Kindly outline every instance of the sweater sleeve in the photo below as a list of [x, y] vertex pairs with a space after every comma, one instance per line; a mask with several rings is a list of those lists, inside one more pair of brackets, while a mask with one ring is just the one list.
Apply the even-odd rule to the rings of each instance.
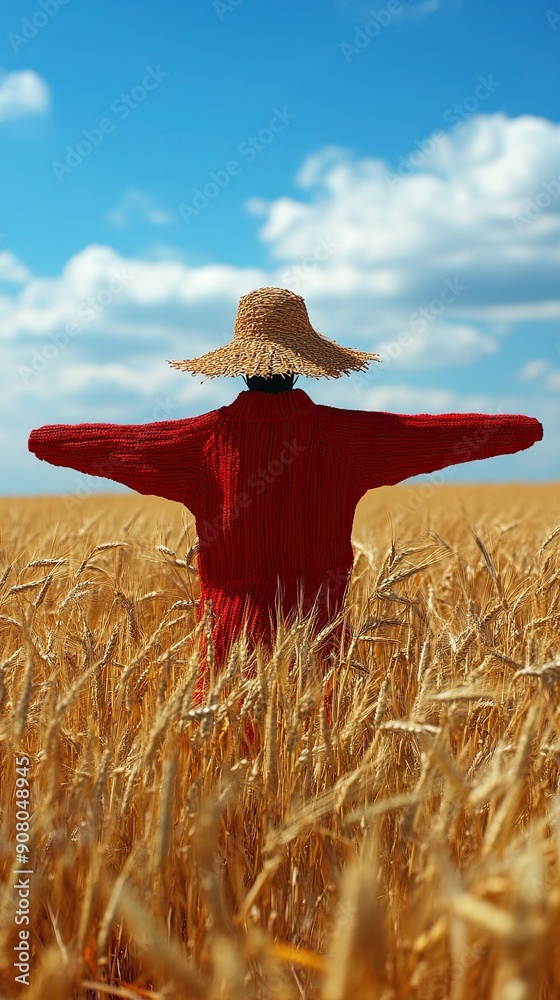
[[196, 501], [201, 465], [202, 449], [214, 427], [217, 410], [199, 417], [137, 425], [96, 424], [88, 423], [73, 425], [47, 425], [31, 431], [28, 443], [28, 449], [40, 459], [55, 465], [72, 468], [83, 473], [116, 481], [141, 494], [156, 495], [182, 503], [189, 507]]
[[543, 427], [537, 419], [522, 415], [490, 415], [474, 413], [425, 414], [415, 415], [339, 410], [334, 422], [337, 435], [352, 467], [352, 478], [360, 493], [382, 485], [393, 485], [415, 475], [429, 473], [452, 465], [520, 451], [528, 448], [543, 438]]

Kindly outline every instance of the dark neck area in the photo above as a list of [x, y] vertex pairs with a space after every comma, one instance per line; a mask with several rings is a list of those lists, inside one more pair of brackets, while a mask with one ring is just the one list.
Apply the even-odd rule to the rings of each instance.
[[246, 383], [249, 390], [261, 392], [276, 393], [284, 392], [293, 389], [295, 374], [289, 374], [285, 375], [279, 374], [275, 374], [268, 377], [258, 376], [246, 377]]

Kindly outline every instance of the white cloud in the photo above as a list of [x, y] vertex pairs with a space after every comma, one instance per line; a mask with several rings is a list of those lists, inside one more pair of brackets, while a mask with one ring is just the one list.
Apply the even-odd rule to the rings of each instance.
[[[97, 336], [111, 336], [114, 351], [130, 351], [130, 343], [159, 342], [175, 358], [179, 341], [185, 356], [194, 356], [230, 340], [238, 298], [251, 289], [264, 285], [285, 285], [282, 274], [222, 265], [191, 267], [177, 259], [166, 258], [149, 261], [125, 259], [109, 246], [91, 245], [70, 259], [59, 276], [46, 278], [29, 276], [18, 292], [0, 299], [0, 338], [25, 344], [28, 356], [42, 339], [68, 341], [74, 352], [95, 350]], [[445, 316], [446, 307], [438, 297], [427, 301], [425, 311], [404, 313], [391, 303], [383, 310], [378, 308], [374, 325], [369, 317], [380, 291], [372, 286], [345, 293], [343, 286], [333, 289], [324, 275], [305, 296], [314, 327], [339, 342], [355, 344], [366, 338], [388, 366], [419, 369], [465, 364], [498, 351], [500, 341], [467, 323], [459, 323]]]
[[[382, 343], [392, 343], [405, 330], [410, 342], [395, 363], [402, 367], [425, 368], [469, 363], [496, 353], [510, 329], [503, 321], [548, 319], [560, 314], [557, 274], [560, 250], [536, 221], [528, 234], [516, 234], [509, 215], [517, 197], [538, 186], [560, 148], [560, 127], [540, 119], [513, 119], [497, 115], [476, 119], [446, 136], [437, 172], [429, 165], [392, 190], [385, 178], [386, 164], [376, 159], [358, 160], [334, 145], [309, 156], [299, 171], [298, 182], [308, 192], [305, 202], [285, 197], [260, 205], [265, 217], [260, 236], [268, 244], [273, 263], [264, 270], [216, 264], [192, 268], [170, 249], [151, 260], [125, 260], [110, 247], [91, 245], [70, 259], [58, 277], [29, 276], [10, 254], [0, 256], [5, 279], [22, 282], [20, 291], [0, 298], [0, 339], [30, 340], [53, 335], [72, 322], [81, 327], [83, 344], [106, 332], [126, 345], [132, 336], [146, 343], [159, 336], [172, 345], [182, 331], [204, 350], [228, 340], [238, 298], [249, 289], [265, 284], [289, 286], [305, 297], [315, 329], [341, 342], [382, 352]], [[497, 170], [503, 177], [501, 197], [484, 175]], [[560, 213], [542, 211], [560, 236]], [[145, 204], [139, 191], [124, 201], [129, 208]]]
[[112, 335], [144, 340], [160, 336], [171, 341], [190, 327], [208, 329], [222, 308], [224, 321], [242, 294], [267, 282], [267, 275], [253, 268], [244, 269], [219, 264], [193, 268], [176, 259], [150, 261], [125, 259], [109, 246], [90, 245], [69, 260], [59, 276], [46, 278], [31, 276], [18, 293], [0, 299], [0, 341], [44, 337], [64, 329], [69, 322], [89, 333], [111, 331]]
[[44, 115], [50, 110], [50, 91], [48, 85], [38, 74], [31, 70], [10, 72], [0, 71], [0, 122], [28, 115]]
[[554, 392], [560, 390], [560, 369], [553, 369], [550, 361], [543, 359], [532, 359], [524, 364], [519, 372], [520, 378], [526, 381], [531, 381], [535, 383], [537, 388]]
[[524, 364], [519, 373], [521, 379], [528, 380], [535, 380], [545, 373], [550, 368], [550, 363], [544, 359], [532, 359]]
[[153, 391], [157, 383], [148, 367], [139, 371], [136, 365], [120, 363], [105, 362], [103, 363], [78, 363], [68, 364], [61, 373], [63, 377], [60, 381], [61, 387], [71, 394], [81, 394], [85, 391], [95, 391], [102, 387], [109, 387], [116, 390], [134, 390], [135, 395], [141, 395]]
[[30, 277], [30, 273], [26, 266], [13, 254], [9, 251], [0, 251], [0, 282], [17, 284], [25, 281]]
[[405, 19], [421, 19], [430, 15], [441, 9], [443, 0], [420, 0], [420, 2], [415, 4], [409, 4], [409, 6], [404, 7], [400, 18]]
[[448, 132], [415, 172], [394, 181], [396, 166], [374, 158], [357, 159], [347, 150], [331, 146], [312, 154], [302, 165], [296, 180], [306, 192], [305, 201], [283, 196], [271, 202], [250, 200], [247, 208], [265, 218], [259, 233], [275, 262], [312, 259], [319, 235], [326, 234], [339, 245], [321, 268], [315, 267], [301, 287], [330, 298], [354, 293], [362, 304], [386, 291], [385, 302], [420, 304], [424, 298], [431, 298], [446, 279], [458, 277], [467, 288], [451, 311], [464, 318], [493, 319], [546, 318], [560, 315], [558, 272], [560, 258], [560, 125], [527, 115], [513, 120], [500, 113], [488, 116], [478, 115]]
[[463, 397], [454, 390], [423, 387], [419, 388], [400, 383], [387, 386], [379, 387], [365, 392], [360, 396], [359, 407], [354, 402], [354, 407], [367, 410], [375, 410], [399, 412], [428, 412], [432, 413], [453, 412], [483, 412], [491, 407], [489, 400], [483, 396]]
[[[505, 322], [510, 330], [513, 322], [520, 322], [524, 320], [529, 320], [546, 322], [560, 318], [560, 298], [550, 300], [536, 301], [534, 300], [523, 303], [504, 303], [499, 305], [469, 306], [469, 316], [474, 320], [487, 321], [492, 324], [496, 321], [500, 323]], [[511, 290], [512, 297], [516, 294], [514, 286]]]
[[376, 349], [383, 361], [394, 362], [398, 367], [420, 369], [465, 364], [498, 351], [501, 345], [495, 338], [484, 334], [471, 326], [449, 323], [434, 325], [423, 333], [409, 332], [405, 341], [399, 343], [399, 340], [388, 341], [382, 340], [376, 345]]
[[108, 219], [114, 226], [123, 227], [138, 221], [149, 223], [153, 225], [168, 225], [175, 220], [174, 215], [165, 210], [158, 207], [153, 198], [147, 194], [135, 188], [130, 188], [122, 196], [118, 203], [108, 213]]
[[[182, 412], [170, 409], [170, 418], [227, 404], [242, 387], [240, 380], [203, 381], [169, 369], [164, 360], [196, 356], [231, 340], [238, 297], [263, 284], [291, 287], [305, 298], [314, 328], [345, 345], [388, 353], [374, 377], [360, 375], [326, 384], [302, 379], [299, 384], [317, 400], [350, 407], [429, 412], [495, 411], [500, 403], [477, 394], [479, 361], [493, 363], [504, 340], [519, 337], [514, 324], [522, 318], [536, 323], [560, 315], [558, 282], [560, 198], [544, 208], [527, 229], [517, 233], [510, 216], [538, 193], [560, 159], [560, 126], [538, 119], [513, 119], [492, 115], [450, 132], [440, 145], [441, 159], [428, 160], [419, 171], [393, 188], [386, 181], [387, 164], [377, 159], [358, 159], [334, 145], [313, 153], [302, 165], [297, 178], [306, 196], [251, 204], [262, 213], [261, 236], [269, 248], [271, 264], [261, 269], [220, 264], [191, 266], [169, 245], [149, 259], [126, 259], [109, 246], [89, 245], [70, 259], [57, 276], [32, 275], [10, 252], [0, 253], [0, 368], [6, 379], [0, 409], [20, 450], [29, 427], [48, 422], [80, 422], [86, 419], [137, 423], [166, 417], [158, 400], [172, 399]], [[523, 368], [524, 339], [519, 340], [517, 368], [528, 389], [521, 398], [504, 402], [503, 412], [535, 412], [533, 399], [543, 408], [554, 402], [559, 373], [535, 365], [549, 348], [535, 346], [542, 335], [536, 326]], [[551, 427], [560, 429], [560, 410], [550, 410]], [[473, 394], [458, 390], [470, 378]], [[397, 343], [403, 348], [393, 356], [387, 348]]]
[[545, 387], [550, 390], [556, 391], [560, 390], [560, 370], [554, 370], [548, 374], [545, 380]]

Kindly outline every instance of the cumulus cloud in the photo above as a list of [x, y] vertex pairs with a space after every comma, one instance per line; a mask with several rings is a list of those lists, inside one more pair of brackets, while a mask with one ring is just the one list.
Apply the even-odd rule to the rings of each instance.
[[555, 391], [560, 391], [560, 370], [555, 370], [550, 372], [547, 376], [545, 380], [545, 387], [550, 390]]
[[60, 275], [48, 278], [31, 276], [18, 293], [0, 300], [0, 339], [16, 340], [20, 343], [62, 332], [71, 324], [90, 333], [108, 331], [114, 337], [148, 340], [163, 336], [172, 342], [186, 329], [214, 327], [221, 308], [225, 317], [224, 304], [236, 302], [241, 294], [266, 281], [261, 271], [218, 264], [192, 268], [177, 259], [149, 261], [122, 258], [111, 246], [90, 245], [69, 260]]
[[[358, 380], [359, 390], [356, 395], [353, 403], [348, 403], [349, 408], [409, 413], [414, 412], [423, 413], [462, 412], [493, 412], [493, 406], [490, 399], [483, 395], [465, 396], [451, 389], [432, 387], [417, 387], [402, 383], [395, 383], [391, 385], [368, 388], [366, 381], [361, 388]], [[347, 391], [344, 398], [350, 399]], [[358, 406], [356, 397], [360, 400]], [[337, 405], [342, 405], [337, 399]]]
[[45, 115], [50, 109], [50, 91], [48, 85], [38, 74], [31, 70], [16, 71], [10, 73], [0, 70], [0, 122], [31, 115]]
[[[552, 230], [560, 232], [560, 201], [543, 210], [527, 232], [516, 233], [510, 217], [537, 188], [560, 158], [560, 127], [540, 119], [512, 119], [497, 115], [477, 118], [447, 136], [428, 164], [393, 189], [385, 178], [389, 165], [374, 159], [357, 160], [338, 146], [314, 152], [303, 164], [296, 180], [306, 194], [305, 200], [282, 197], [270, 203], [250, 201], [250, 209], [263, 218], [259, 235], [269, 248], [271, 263], [267, 268], [243, 268], [219, 264], [191, 268], [169, 251], [157, 260], [125, 260], [109, 246], [89, 246], [69, 260], [58, 277], [27, 276], [19, 292], [0, 300], [0, 338], [43, 337], [72, 322], [127, 338], [133, 334], [147, 342], [158, 333], [173, 339], [181, 330], [192, 331], [195, 342], [207, 334], [226, 340], [239, 295], [264, 283], [287, 286], [304, 295], [315, 327], [329, 337], [376, 350], [407, 332], [409, 341], [398, 362], [401, 366], [425, 367], [468, 363], [497, 352], [515, 319], [547, 320], [560, 313], [557, 275], [560, 247], [550, 236]], [[4, 273], [21, 280], [25, 271], [12, 258], [3, 256]], [[500, 197], [494, 180], [499, 173], [503, 178]], [[138, 206], [142, 201], [135, 196], [125, 203]]]
[[0, 251], [0, 283], [4, 283], [17, 284], [25, 281], [30, 277], [30, 273], [26, 266], [10, 251]]
[[443, 4], [443, 0], [419, 0], [421, 1], [404, 7], [400, 17], [407, 19], [422, 19], [440, 10]]
[[[531, 382], [541, 391], [557, 392], [560, 388], [560, 369], [554, 367], [550, 361], [542, 358], [528, 360], [519, 371], [519, 376], [523, 381]], [[560, 341], [556, 343], [557, 350], [557, 354], [560, 353]]]
[[356, 159], [349, 150], [330, 146], [311, 155], [303, 164], [296, 181], [306, 194], [301, 200], [284, 196], [270, 202], [249, 200], [248, 209], [263, 219], [259, 233], [274, 261], [292, 261], [312, 257], [319, 234], [327, 234], [338, 246], [323, 269], [316, 268], [313, 277], [316, 289], [329, 296], [385, 290], [392, 303], [414, 304], [437, 293], [446, 278], [457, 278], [466, 286], [460, 300], [461, 312], [476, 310], [477, 318], [538, 318], [560, 316], [558, 269], [560, 262], [560, 125], [527, 115], [513, 120], [501, 114], [474, 116], [459, 127], [448, 131], [416, 169], [400, 177], [396, 166], [374, 158]]
[[437, 325], [422, 333], [407, 333], [406, 339], [402, 337], [392, 341], [381, 340], [376, 350], [384, 360], [398, 360], [400, 367], [418, 369], [436, 368], [454, 365], [467, 364], [484, 356], [497, 353], [500, 348], [500, 342], [494, 337], [486, 335], [471, 326], [449, 323]]
[[153, 225], [167, 225], [173, 222], [175, 217], [167, 211], [159, 207], [151, 196], [135, 188], [129, 188], [122, 196], [118, 202], [108, 213], [108, 219], [114, 226], [123, 227], [135, 222], [146, 222]]
[[[269, 252], [269, 264], [260, 268], [220, 264], [189, 266], [171, 246], [147, 259], [125, 258], [110, 246], [90, 245], [73, 256], [56, 276], [34, 275], [8, 251], [0, 255], [0, 367], [8, 376], [0, 407], [22, 450], [29, 427], [42, 423], [93, 420], [140, 422], [186, 415], [227, 403], [243, 386], [240, 380], [207, 381], [170, 370], [164, 360], [197, 356], [230, 340], [239, 296], [267, 284], [288, 287], [304, 296], [313, 326], [326, 336], [352, 347], [378, 351], [384, 360], [375, 373], [327, 384], [299, 381], [319, 403], [405, 412], [496, 411], [485, 396], [462, 392], [457, 388], [470, 377], [476, 394], [477, 360], [501, 377], [498, 361], [505, 340], [518, 343], [516, 371], [525, 387], [523, 398], [503, 402], [503, 411], [536, 413], [556, 398], [557, 372], [534, 365], [549, 347], [536, 348], [534, 333], [525, 367], [521, 367], [527, 339], [515, 327], [522, 317], [536, 325], [560, 315], [558, 282], [560, 201], [554, 194], [554, 174], [560, 159], [560, 126], [534, 117], [479, 116], [447, 134], [417, 170], [392, 185], [386, 177], [396, 166], [374, 158], [359, 159], [337, 145], [315, 151], [303, 163], [297, 177], [301, 198], [282, 196], [270, 202], [251, 200], [250, 209], [260, 221], [260, 237]], [[138, 210], [138, 198], [123, 207], [125, 220]], [[514, 214], [526, 213], [527, 226], [515, 226]], [[551, 418], [560, 429], [560, 411], [550, 410]], [[549, 201], [536, 197], [549, 186]]]
[[[280, 273], [218, 265], [191, 267], [177, 259], [137, 260], [122, 258], [112, 247], [91, 245], [70, 259], [58, 277], [29, 277], [14, 294], [0, 297], [0, 340], [13, 341], [22, 356], [37, 359], [37, 351], [52, 353], [52, 344], [64, 343], [64, 356], [121, 352], [127, 354], [156, 342], [168, 352], [166, 357], [195, 356], [230, 340], [239, 296], [256, 287], [267, 285], [286, 285]], [[369, 315], [376, 298], [375, 290], [361, 289], [359, 296], [347, 296], [341, 288], [335, 302], [331, 289], [317, 288], [311, 296], [304, 292], [314, 327], [333, 339], [358, 346], [366, 339], [389, 366], [419, 370], [469, 363], [499, 351], [500, 340], [467, 323], [460, 323], [444, 317], [449, 306], [438, 296], [409, 314], [390, 304], [372, 324]], [[24, 277], [24, 266], [13, 261], [10, 268], [13, 280]], [[451, 284], [442, 288], [453, 298], [459, 291]]]
[[533, 359], [526, 362], [522, 367], [519, 373], [520, 377], [524, 380], [535, 380], [549, 370], [550, 364], [546, 359]]

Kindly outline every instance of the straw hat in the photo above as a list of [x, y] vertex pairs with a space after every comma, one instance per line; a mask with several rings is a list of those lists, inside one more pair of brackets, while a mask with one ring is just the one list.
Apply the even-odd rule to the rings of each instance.
[[233, 339], [227, 344], [192, 360], [168, 361], [171, 367], [208, 377], [245, 375], [249, 377], [292, 373], [317, 378], [337, 378], [354, 370], [366, 370], [371, 360], [379, 361], [379, 355], [343, 347], [315, 331], [311, 325], [304, 300], [293, 292], [283, 288], [265, 287], [252, 291], [240, 299], [235, 324]]

